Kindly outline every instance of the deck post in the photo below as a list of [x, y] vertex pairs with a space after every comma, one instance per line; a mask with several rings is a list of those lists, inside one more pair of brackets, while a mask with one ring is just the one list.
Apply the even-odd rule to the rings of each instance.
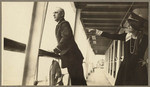
[[44, 27], [45, 18], [47, 10], [47, 2], [34, 2], [33, 11], [32, 15], [31, 24], [29, 38], [26, 50], [25, 54], [26, 52], [25, 60], [24, 69], [22, 83], [23, 87], [25, 85], [30, 85], [32, 86], [34, 84], [36, 72], [35, 72], [37, 68], [37, 66], [38, 54], [41, 41], [41, 39]]

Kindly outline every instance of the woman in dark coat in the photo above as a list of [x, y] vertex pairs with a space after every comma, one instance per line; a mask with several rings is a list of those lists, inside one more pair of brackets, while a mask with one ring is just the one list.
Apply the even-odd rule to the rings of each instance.
[[[130, 28], [126, 29], [127, 31], [128, 29], [128, 33], [118, 34], [111, 34], [97, 30], [96, 31], [96, 35], [100, 36], [105, 37], [116, 40], [120, 40], [124, 41], [124, 59], [119, 68], [119, 69], [116, 80], [115, 85], [148, 85], [148, 73], [144, 58], [144, 55], [146, 50], [148, 46], [148, 36], [145, 32], [148, 28], [147, 29], [148, 24], [146, 20], [140, 20], [132, 18], [132, 19], [128, 19], [128, 23], [130, 24]], [[132, 17], [136, 14], [132, 13]]]

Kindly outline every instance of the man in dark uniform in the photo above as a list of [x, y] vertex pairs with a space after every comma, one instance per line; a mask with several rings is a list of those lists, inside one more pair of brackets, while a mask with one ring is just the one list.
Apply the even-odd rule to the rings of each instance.
[[68, 21], [67, 22], [64, 18], [65, 13], [63, 9], [61, 8], [56, 8], [53, 14], [55, 21], [59, 23], [57, 24], [55, 32], [58, 43], [58, 44], [54, 50], [54, 51], [56, 54], [60, 54], [62, 63], [62, 68], [67, 68], [69, 74], [71, 79], [71, 84], [74, 85], [86, 85], [86, 81], [84, 77], [82, 64], [83, 62], [83, 56], [78, 47], [74, 39], [74, 38], [71, 27]]

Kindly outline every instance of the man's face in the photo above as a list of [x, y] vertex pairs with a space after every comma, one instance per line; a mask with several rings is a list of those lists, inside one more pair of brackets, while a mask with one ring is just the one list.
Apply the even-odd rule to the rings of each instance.
[[59, 8], [57, 9], [55, 9], [53, 13], [54, 19], [57, 23], [62, 17], [62, 14]]

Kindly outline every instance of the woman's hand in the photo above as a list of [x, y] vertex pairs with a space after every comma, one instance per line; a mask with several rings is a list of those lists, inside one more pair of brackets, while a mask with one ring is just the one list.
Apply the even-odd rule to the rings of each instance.
[[143, 59], [142, 59], [138, 62], [142, 64], [141, 65], [142, 67], [148, 63], [148, 61]]
[[91, 33], [95, 33], [96, 31], [96, 29], [94, 29], [88, 28], [88, 32]]
[[96, 29], [88, 29], [88, 32], [95, 34], [98, 36], [100, 36], [101, 35], [103, 31]]
[[96, 35], [99, 36], [104, 32], [100, 30], [98, 30], [96, 29]]

